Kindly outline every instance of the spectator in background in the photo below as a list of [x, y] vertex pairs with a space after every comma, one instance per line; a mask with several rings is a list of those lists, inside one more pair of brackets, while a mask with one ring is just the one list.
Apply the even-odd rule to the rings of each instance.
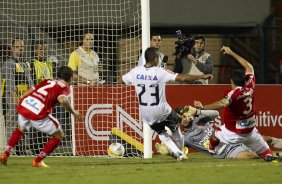
[[47, 60], [47, 44], [45, 41], [41, 40], [37, 40], [35, 43], [35, 46], [34, 57], [31, 61], [30, 66], [31, 66], [32, 76], [34, 83], [34, 84], [38, 84], [44, 80], [47, 79], [52, 79], [53, 77], [53, 62], [49, 60]]
[[5, 44], [0, 44], [0, 58], [1, 64], [5, 61], [7, 60], [8, 56], [12, 55], [11, 54], [11, 50], [10, 46], [9, 46]]
[[[162, 40], [160, 34], [158, 33], [152, 33], [151, 36], [150, 43], [150, 47], [153, 47], [158, 49], [159, 52], [158, 65], [156, 66], [161, 67], [165, 67], [166, 65], [167, 59], [168, 59], [166, 55], [166, 57], [164, 57], [165, 55], [159, 51], [160, 49]], [[142, 52], [139, 56], [138, 61], [138, 66], [144, 65], [146, 63], [144, 62], [143, 64]], [[165, 58], [165, 61], [164, 59]]]
[[[1, 44], [0, 47], [0, 67], [2, 68], [4, 61], [8, 60], [7, 59], [11, 54], [11, 50], [10, 46], [9, 46], [5, 44]], [[0, 76], [1, 80], [1, 97], [5, 96], [4, 95], [4, 91], [5, 79], [2, 78], [2, 76]], [[5, 111], [5, 109], [3, 106], [3, 110]], [[5, 112], [2, 113], [5, 114]]]
[[[46, 79], [52, 79], [53, 77], [53, 69], [55, 64], [51, 61], [47, 59], [47, 51], [48, 47], [46, 42], [43, 40], [36, 40], [34, 46], [34, 57], [31, 61], [30, 63], [32, 79], [33, 79], [35, 85], [39, 84], [41, 82]], [[33, 154], [34, 155], [36, 155], [40, 153], [40, 151], [43, 147], [44, 143], [48, 142], [47, 141], [47, 137], [43, 136], [42, 132], [38, 131], [37, 130], [33, 128], [31, 131], [30, 136], [30, 147]]]
[[[7, 132], [13, 132], [8, 129], [14, 129], [17, 125], [16, 106], [19, 100], [22, 96], [28, 89], [28, 88], [33, 86], [33, 82], [30, 73], [31, 70], [28, 62], [24, 61], [23, 57], [22, 57], [24, 49], [24, 40], [16, 38], [12, 42], [11, 48], [12, 52], [10, 57], [3, 63], [2, 68], [2, 77], [5, 81], [5, 89], [4, 91], [5, 95], [6, 115], [5, 114], [6, 122]], [[19, 147], [16, 147], [16, 155], [26, 154], [24, 150], [25, 150], [22, 143]]]
[[74, 72], [74, 82], [81, 84], [95, 85], [99, 84], [99, 58], [97, 54], [93, 49], [94, 43], [94, 35], [88, 31], [84, 33], [83, 38], [83, 42], [81, 46], [70, 54], [68, 65]]
[[[177, 55], [175, 62], [174, 71], [180, 73], [186, 73], [195, 75], [196, 74], [200, 75], [201, 74], [211, 74], [212, 72], [212, 68], [213, 64], [211, 56], [209, 53], [205, 52], [205, 39], [202, 35], [198, 35], [193, 38], [195, 42], [195, 44], [192, 49], [191, 53], [181, 59], [179, 55]], [[206, 80], [200, 79], [193, 82], [195, 84], [208, 84], [208, 80]], [[175, 66], [180, 65], [181, 65], [180, 70]]]

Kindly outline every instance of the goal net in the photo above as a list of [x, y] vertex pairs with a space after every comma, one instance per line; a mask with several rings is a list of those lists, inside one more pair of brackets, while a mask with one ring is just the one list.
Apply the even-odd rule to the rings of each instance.
[[[60, 107], [54, 108], [52, 113], [59, 121], [65, 134], [64, 138], [59, 148], [54, 152], [52, 156], [102, 156], [107, 155], [107, 147], [114, 142], [120, 142], [125, 146], [126, 156], [139, 157], [143, 155], [143, 135], [136, 95], [133, 88], [129, 86], [116, 85], [118, 78], [127, 71], [136, 66], [142, 43], [141, 38], [142, 31], [141, 16], [141, 0], [86, 0], [82, 1], [76, 0], [20, 0], [7, 0], [1, 2], [0, 36], [1, 52], [1, 75], [2, 86], [1, 90], [0, 149], [4, 150], [7, 141], [17, 126], [17, 115], [15, 111], [16, 101], [31, 84], [26, 75], [31, 74], [31, 80], [37, 84], [36, 75], [32, 74], [34, 58], [42, 61], [51, 63], [52, 73], [45, 77], [56, 77], [56, 68], [68, 64], [70, 54], [80, 46], [83, 40], [83, 35], [86, 29], [94, 35], [94, 45], [93, 49], [99, 57], [98, 65], [100, 83], [92, 85], [82, 84], [73, 85], [71, 101], [75, 108], [82, 113], [83, 117], [82, 121], [75, 121], [70, 114]], [[25, 135], [13, 152], [14, 155], [33, 155], [38, 154], [50, 137], [43, 134], [32, 128]], [[45, 57], [39, 59], [39, 55], [36, 51], [38, 40], [43, 40], [45, 45], [47, 45]], [[11, 42], [16, 39], [22, 39], [25, 47], [18, 45], [21, 42]], [[11, 58], [19, 64], [7, 64]]]

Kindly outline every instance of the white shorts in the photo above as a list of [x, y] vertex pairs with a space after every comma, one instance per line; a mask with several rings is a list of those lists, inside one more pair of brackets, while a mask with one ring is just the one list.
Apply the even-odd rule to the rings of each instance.
[[26, 118], [20, 114], [18, 114], [18, 118], [19, 126], [24, 129], [28, 131], [30, 130], [31, 125], [38, 130], [44, 133], [51, 135], [53, 135], [55, 132], [60, 131], [62, 130], [60, 125], [57, 119], [51, 115], [46, 116], [44, 119], [38, 120], [31, 120]]
[[252, 131], [253, 132], [251, 132], [247, 134], [238, 134], [230, 131], [223, 125], [221, 125], [220, 128], [222, 130], [217, 130], [215, 133], [215, 135], [221, 142], [229, 144], [233, 144], [242, 143], [252, 150], [254, 152], [258, 154], [260, 154], [262, 153], [269, 148], [268, 144], [265, 142], [263, 138], [255, 127]]

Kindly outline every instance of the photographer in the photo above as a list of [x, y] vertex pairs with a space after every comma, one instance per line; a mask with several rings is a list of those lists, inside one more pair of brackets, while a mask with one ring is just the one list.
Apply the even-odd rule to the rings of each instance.
[[[181, 44], [181, 40], [175, 43], [179, 45], [176, 48], [176, 56], [174, 68], [174, 72], [180, 73], [199, 74], [211, 74], [212, 72], [212, 59], [209, 53], [208, 53], [204, 51], [205, 47], [205, 38], [202, 36], [198, 35], [192, 38], [194, 42], [193, 46], [190, 51], [191, 52], [182, 52], [183, 48], [182, 50], [180, 49], [179, 51], [179, 47], [183, 47], [183, 44]], [[208, 84], [208, 80], [198, 80], [193, 82], [193, 84]]]

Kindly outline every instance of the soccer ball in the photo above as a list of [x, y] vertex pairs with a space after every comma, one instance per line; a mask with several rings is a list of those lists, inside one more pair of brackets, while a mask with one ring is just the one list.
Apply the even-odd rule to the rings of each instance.
[[108, 151], [108, 155], [111, 157], [120, 157], [124, 155], [125, 151], [125, 150], [124, 146], [120, 143], [113, 143], [109, 146]]

